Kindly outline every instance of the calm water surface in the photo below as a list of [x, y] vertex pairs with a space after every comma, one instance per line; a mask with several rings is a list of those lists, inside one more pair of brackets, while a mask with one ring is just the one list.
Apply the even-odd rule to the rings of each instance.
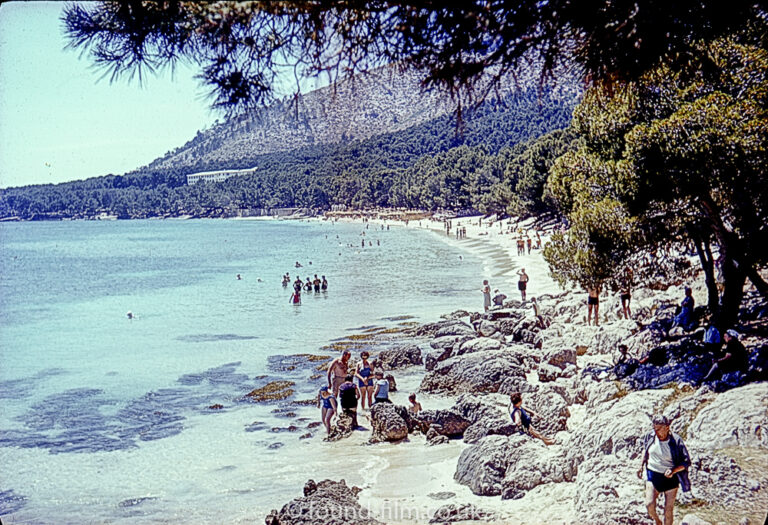
[[[211, 523], [262, 522], [265, 512], [298, 495], [309, 473], [324, 474], [322, 434], [299, 440], [309, 423], [317, 419], [316, 409], [243, 403], [242, 395], [277, 378], [297, 382], [295, 399], [310, 398], [321, 383], [303, 364], [276, 357], [301, 353], [328, 353], [319, 349], [331, 341], [372, 326], [397, 326], [406, 314], [419, 321], [434, 321], [440, 314], [459, 309], [477, 310], [482, 300], [479, 289], [484, 263], [452, 241], [423, 230], [346, 224], [223, 220], [0, 223], [0, 515], [5, 523]], [[299, 308], [289, 304], [290, 290], [279, 285], [283, 274], [296, 275], [295, 261], [301, 261], [300, 277], [325, 275], [331, 284], [327, 293], [305, 295]], [[299, 432], [282, 431], [290, 425], [301, 427]]]

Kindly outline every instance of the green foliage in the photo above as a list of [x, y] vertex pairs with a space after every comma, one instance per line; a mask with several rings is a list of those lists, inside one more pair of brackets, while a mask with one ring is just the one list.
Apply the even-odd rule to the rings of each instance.
[[[700, 45], [698, 67], [677, 72], [663, 65], [631, 83], [608, 92], [596, 88], [588, 91], [574, 114], [574, 126], [584, 140], [578, 149], [556, 160], [547, 188], [572, 222], [568, 233], [558, 238], [544, 254], [557, 275], [582, 285], [589, 280], [617, 283], [626, 265], [639, 255], [671, 245], [689, 243], [698, 246], [703, 269], [711, 273], [710, 242], [715, 244], [724, 258], [726, 291], [720, 305], [711, 299], [710, 307], [731, 319], [741, 297], [745, 275], [762, 284], [755, 267], [768, 262], [768, 252], [762, 248], [768, 240], [768, 178], [765, 173], [768, 160], [768, 52], [743, 35]], [[707, 283], [714, 288], [714, 278]]]
[[744, 1], [707, 0], [612, 2], [601, 0], [495, 0], [465, 0], [459, 4], [429, 2], [331, 1], [294, 1], [144, 2], [120, 0], [68, 6], [63, 20], [70, 43], [115, 77], [151, 71], [186, 59], [199, 67], [201, 80], [210, 87], [215, 106], [230, 109], [268, 103], [282, 97], [279, 75], [284, 69], [294, 78], [326, 76], [333, 80], [388, 64], [420, 71], [423, 86], [447, 89], [459, 102], [481, 97], [509, 80], [510, 75], [534, 59], [542, 69], [542, 80], [554, 78], [560, 64], [577, 65], [589, 80], [599, 84], [635, 78], [664, 61], [684, 66], [695, 52], [695, 43], [727, 34], [765, 13], [763, 4]]

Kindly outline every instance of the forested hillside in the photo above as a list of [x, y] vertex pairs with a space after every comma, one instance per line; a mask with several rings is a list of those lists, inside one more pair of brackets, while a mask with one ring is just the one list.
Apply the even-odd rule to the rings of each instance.
[[[446, 208], [486, 212], [535, 210], [544, 206], [541, 196], [549, 156], [566, 148], [572, 137], [566, 132], [548, 133], [568, 127], [575, 99], [530, 90], [508, 97], [501, 102], [487, 103], [465, 117], [464, 125], [459, 130], [452, 115], [445, 115], [401, 131], [381, 135], [361, 141], [310, 146], [291, 151], [262, 154], [250, 150], [227, 162], [215, 161], [204, 155], [183, 167], [149, 168], [121, 176], [112, 175], [56, 185], [43, 185], [8, 189], [0, 191], [0, 217], [27, 220], [65, 218], [87, 218], [105, 214], [126, 218], [193, 216], [222, 217], [249, 214], [253, 209], [294, 206], [326, 209], [334, 203], [360, 208], [378, 206], [403, 206], [429, 209]], [[186, 185], [186, 174], [198, 171], [258, 167], [256, 174], [236, 177], [217, 183]]]

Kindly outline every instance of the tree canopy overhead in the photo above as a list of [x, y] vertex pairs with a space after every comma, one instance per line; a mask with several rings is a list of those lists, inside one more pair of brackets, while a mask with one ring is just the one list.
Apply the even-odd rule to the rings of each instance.
[[672, 65], [689, 63], [697, 42], [712, 40], [744, 26], [751, 19], [765, 16], [763, 2], [743, 0], [620, 1], [610, 0], [465, 0], [457, 8], [438, 0], [365, 0], [221, 1], [215, 2], [118, 0], [67, 6], [64, 17], [65, 29], [71, 46], [87, 54], [114, 79], [124, 75], [138, 75], [186, 60], [200, 67], [202, 81], [210, 87], [215, 106], [231, 111], [267, 103], [299, 89], [280, 80], [290, 71], [296, 80], [326, 74], [331, 82], [345, 75], [361, 73], [388, 63], [423, 71], [423, 86], [444, 88], [459, 101], [480, 99], [533, 56], [543, 81], [551, 80], [562, 65], [575, 66], [590, 84], [633, 79], [663, 61]]
[[[557, 159], [547, 186], [571, 221], [571, 228], [548, 247], [544, 254], [561, 279], [579, 283], [606, 282], [619, 286], [623, 273], [645, 254], [676, 253], [690, 245], [698, 254], [708, 287], [710, 311], [727, 327], [734, 323], [746, 278], [766, 297], [768, 288], [757, 270], [768, 262], [768, 251], [762, 248], [768, 241], [768, 179], [764, 171], [768, 162], [768, 53], [752, 35], [736, 35], [701, 45], [699, 56], [716, 67], [711, 72], [702, 67], [683, 75], [662, 64], [639, 79], [609, 93], [597, 87], [589, 90], [574, 114], [574, 126], [584, 140], [580, 147]], [[715, 270], [719, 270], [723, 295], [719, 298]]]

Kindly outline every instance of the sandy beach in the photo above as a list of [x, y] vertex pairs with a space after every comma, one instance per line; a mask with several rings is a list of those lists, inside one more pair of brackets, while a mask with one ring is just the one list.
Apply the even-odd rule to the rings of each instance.
[[[454, 481], [458, 457], [468, 445], [461, 440], [452, 440], [448, 445], [429, 447], [423, 434], [411, 434], [407, 440], [398, 444], [384, 443], [366, 447], [370, 432], [356, 432], [350, 437], [336, 443], [327, 443], [328, 453], [334, 464], [365, 466], [354, 473], [347, 469], [329, 469], [328, 479], [343, 479], [364, 489], [360, 494], [360, 504], [378, 520], [391, 524], [428, 523], [438, 509], [447, 503], [459, 505], [471, 504], [504, 518], [502, 523], [551, 524], [572, 522], [573, 484], [554, 484], [538, 487], [530, 492], [523, 501], [502, 500], [500, 496], [492, 497], [477, 496], [466, 486]], [[529, 255], [517, 256], [518, 229], [524, 235], [529, 232], [535, 245], [535, 233], [532, 220], [518, 222], [514, 219], [493, 223], [478, 216], [453, 219], [453, 229], [446, 235], [444, 221], [428, 219], [406, 221], [389, 219], [338, 218], [339, 222], [359, 223], [363, 229], [375, 230], [384, 227], [429, 230], [449, 243], [474, 254], [484, 262], [483, 273], [478, 275], [477, 311], [482, 311], [483, 299], [480, 290], [483, 279], [489, 279], [492, 290], [498, 289], [507, 296], [507, 300], [520, 300], [517, 286], [519, 269], [524, 268], [529, 276], [528, 299], [537, 295], [558, 293], [562, 291], [551, 277], [541, 249], [533, 249]], [[407, 392], [416, 392], [425, 373], [424, 367], [415, 367], [402, 374], [397, 374], [398, 392], [391, 396], [394, 403], [407, 406]], [[454, 404], [456, 397], [420, 394], [419, 398], [426, 409], [449, 408]], [[507, 409], [507, 396], [493, 395], [494, 400], [500, 409]], [[457, 240], [454, 230], [459, 227], [466, 228], [466, 236]], [[549, 240], [549, 232], [541, 231], [542, 246]]]

